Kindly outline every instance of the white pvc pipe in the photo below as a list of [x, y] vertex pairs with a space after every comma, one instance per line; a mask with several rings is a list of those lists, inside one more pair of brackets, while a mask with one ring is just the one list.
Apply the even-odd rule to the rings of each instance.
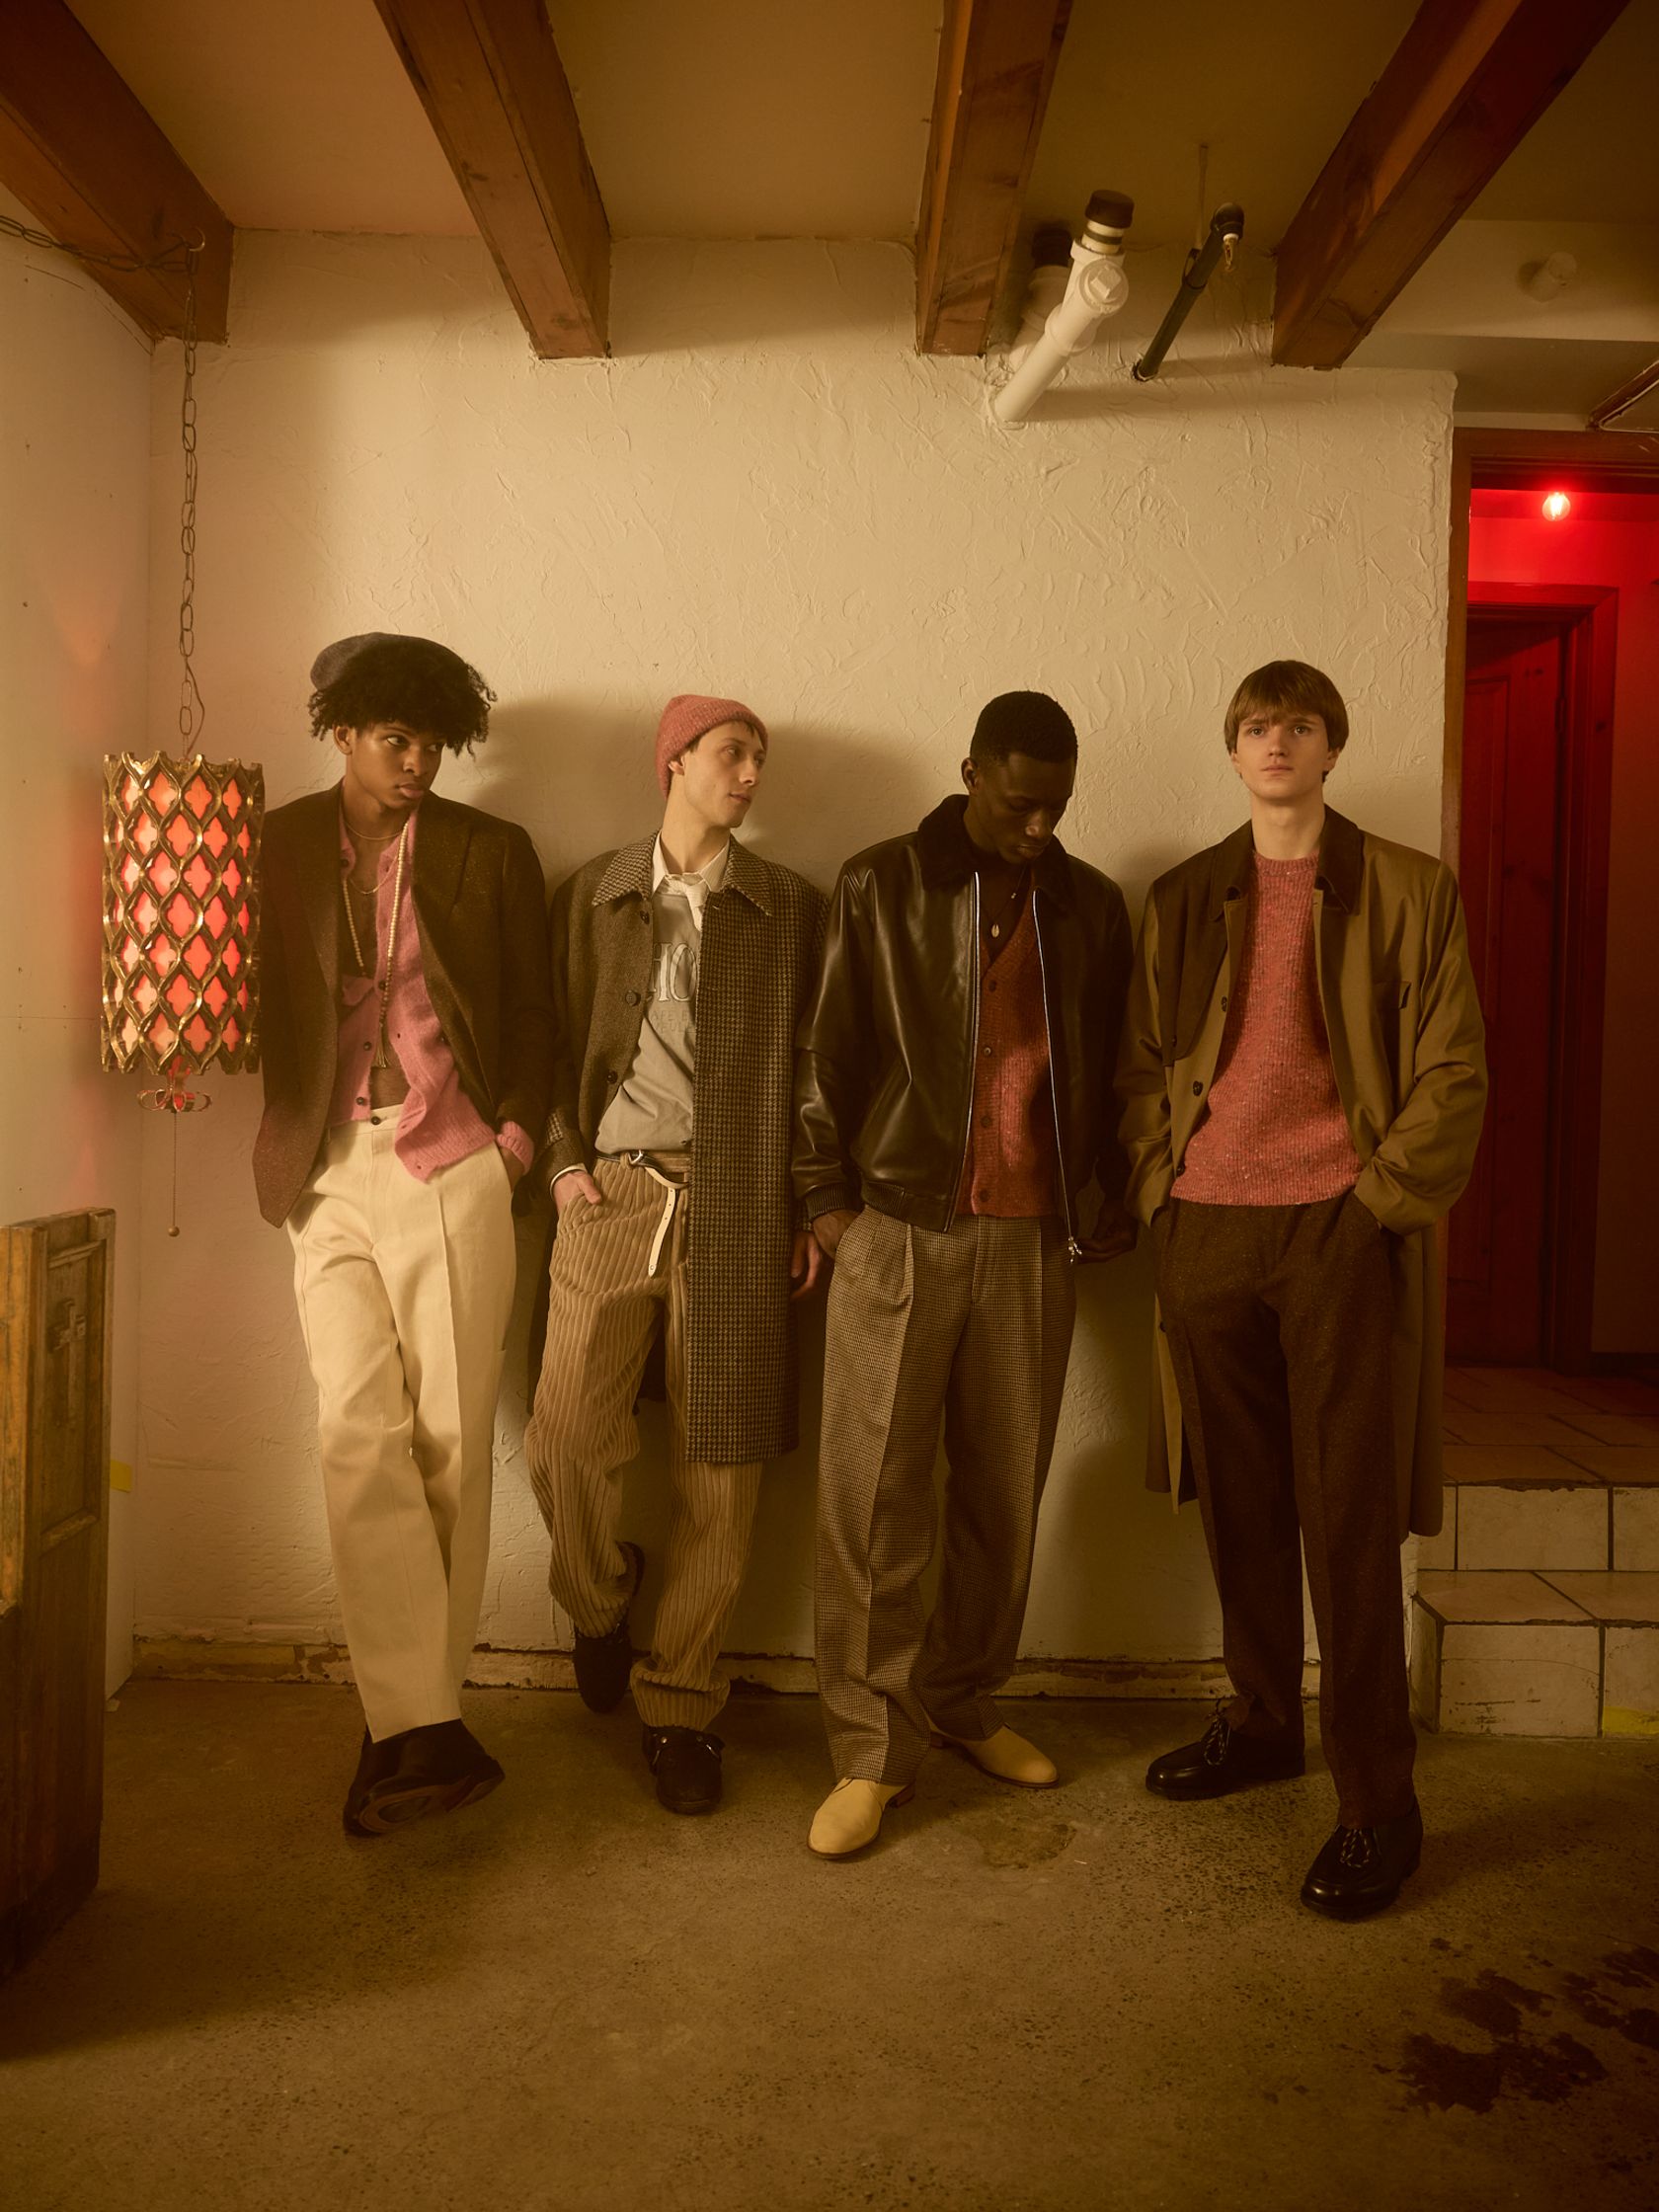
[[1079, 241], [1072, 246], [1072, 269], [1064, 296], [1044, 321], [1043, 331], [1014, 374], [991, 400], [992, 413], [999, 423], [1021, 422], [1069, 360], [1091, 345], [1102, 320], [1122, 308], [1128, 296], [1128, 277], [1117, 252], [1102, 252]]

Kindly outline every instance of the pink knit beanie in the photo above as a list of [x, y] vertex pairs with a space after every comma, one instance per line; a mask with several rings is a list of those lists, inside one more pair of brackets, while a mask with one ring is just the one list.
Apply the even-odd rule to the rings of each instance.
[[741, 722], [750, 727], [763, 743], [769, 743], [766, 727], [754, 712], [737, 699], [689, 694], [676, 694], [669, 700], [660, 721], [656, 742], [656, 763], [659, 782], [666, 798], [670, 788], [670, 765], [703, 735], [726, 722]]

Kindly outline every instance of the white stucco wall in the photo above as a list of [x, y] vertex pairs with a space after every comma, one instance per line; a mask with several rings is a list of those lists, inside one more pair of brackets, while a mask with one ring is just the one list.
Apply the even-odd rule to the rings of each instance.
[[[199, 651], [211, 750], [263, 759], [273, 804], [330, 781], [330, 760], [304, 732], [305, 668], [322, 642], [369, 626], [434, 633], [474, 659], [502, 695], [492, 739], [476, 761], [445, 764], [444, 789], [527, 824], [553, 881], [588, 855], [656, 826], [650, 743], [662, 699], [678, 688], [738, 692], [765, 714], [775, 738], [751, 841], [827, 885], [848, 851], [913, 824], [955, 780], [977, 708], [997, 689], [1037, 684], [1062, 698], [1082, 732], [1081, 771], [1066, 841], [1124, 882], [1135, 911], [1154, 872], [1239, 818], [1218, 721], [1236, 675], [1269, 655], [1295, 652], [1329, 666], [1354, 701], [1355, 736], [1335, 795], [1381, 831], [1432, 846], [1438, 834], [1451, 379], [1433, 374], [1266, 372], [1256, 331], [1218, 375], [1187, 367], [1153, 390], [1131, 389], [1105, 355], [1022, 434], [987, 426], [984, 365], [915, 356], [910, 256], [899, 247], [807, 244], [623, 246], [615, 261], [613, 359], [535, 363], [481, 250], [468, 243], [242, 236], [228, 350], [202, 356]], [[182, 1240], [146, 1235], [146, 1348], [185, 1333], [189, 1369], [147, 1381], [140, 1631], [320, 1640], [338, 1632], [285, 1238], [259, 1223], [248, 1170], [258, 1079], [223, 1079], [216, 1111], [184, 1133], [191, 1163]], [[1141, 1487], [1150, 1300], [1141, 1257], [1087, 1278], [1026, 1639], [1032, 1654], [1209, 1656], [1220, 1640], [1200, 1530]], [[482, 1635], [500, 1646], [556, 1642], [521, 1453], [523, 1343], [516, 1333], [500, 1420], [495, 1549]], [[810, 1651], [811, 1449], [770, 1471], [736, 1648]], [[154, 651], [158, 713], [170, 694], [167, 543], [176, 355], [157, 357]], [[663, 1515], [660, 1419], [651, 1415], [631, 1519], [648, 1543]], [[522, 1238], [522, 1305], [540, 1232]]]
[[[62, 257], [0, 235], [0, 760], [7, 797], [7, 857], [0, 882], [0, 1218], [8, 1222], [96, 1206], [117, 1209], [113, 1458], [126, 1467], [136, 1460], [140, 1115], [136, 1080], [102, 1072], [99, 1057], [102, 757], [106, 750], [145, 750], [149, 492], [149, 344], [82, 270]], [[133, 1494], [118, 1488], [112, 1494], [108, 1680], [114, 1689], [129, 1672], [133, 1611]], [[0, 211], [28, 222], [29, 212], [0, 193]]]

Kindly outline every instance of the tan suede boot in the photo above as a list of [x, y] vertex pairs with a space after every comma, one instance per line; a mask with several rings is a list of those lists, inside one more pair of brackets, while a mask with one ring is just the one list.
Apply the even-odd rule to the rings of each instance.
[[891, 1805], [903, 1805], [913, 1796], [913, 1784], [891, 1785], [860, 1779], [841, 1779], [819, 1808], [809, 1834], [809, 1848], [819, 1856], [844, 1858], [862, 1850], [877, 1838], [885, 1810]]
[[1060, 1778], [1055, 1764], [1035, 1746], [1005, 1725], [986, 1739], [964, 1739], [949, 1734], [933, 1725], [934, 1745], [956, 1749], [984, 1772], [996, 1778], [1030, 1788], [1044, 1788], [1056, 1785]]

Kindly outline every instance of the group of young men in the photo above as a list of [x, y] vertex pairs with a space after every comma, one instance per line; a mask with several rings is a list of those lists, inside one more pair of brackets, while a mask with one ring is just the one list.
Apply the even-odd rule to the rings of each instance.
[[[1157, 1254], [1151, 1480], [1201, 1502], [1233, 1692], [1202, 1739], [1154, 1760], [1146, 1786], [1184, 1801], [1303, 1773], [1303, 1555], [1321, 1648], [1320, 1723], [1338, 1818], [1301, 1892], [1319, 1911], [1356, 1918], [1390, 1902], [1420, 1851], [1400, 1604], [1399, 1543], [1439, 1526], [1437, 1271], [1432, 1230], [1469, 1175], [1486, 1093], [1481, 1031], [1455, 881], [1441, 862], [1367, 834], [1323, 803], [1348, 728], [1335, 685], [1305, 663], [1273, 662], [1240, 683], [1224, 728], [1250, 821], [1153, 885], [1136, 950], [1122, 892], [1057, 837], [1077, 770], [1073, 725], [1042, 692], [1003, 693], [979, 715], [956, 795], [842, 867], [831, 898], [741, 841], [771, 743], [761, 718], [738, 699], [676, 695], [656, 734], [661, 828], [576, 871], [545, 909], [542, 871], [523, 830], [433, 793], [440, 758], [483, 738], [494, 694], [462, 659], [430, 640], [372, 633], [331, 645], [312, 668], [311, 725], [342, 756], [340, 782], [273, 813], [265, 827], [265, 1110], [254, 1158], [262, 1212], [291, 1238], [338, 1589], [366, 1724], [344, 1826], [368, 1837], [476, 1801], [504, 1778], [459, 1712], [487, 1565], [494, 1414], [514, 1285], [514, 1187], [533, 1169], [556, 1214], [527, 1458], [585, 1703], [605, 1713], [631, 1692], [659, 1800], [674, 1813], [708, 1812], [721, 1798], [722, 1647], [743, 1581], [763, 1467], [797, 1443], [794, 1305], [829, 1276], [816, 1577], [817, 1667], [834, 1777], [808, 1841], [826, 1858], [863, 1851], [938, 1744], [1008, 1784], [1051, 1787], [1058, 1771], [996, 1708], [1016, 1657], [1074, 1320], [1076, 1266], [1125, 1254], [1146, 1224]], [[647, 1561], [618, 1526], [641, 1379], [659, 1338], [672, 1416], [672, 1516], [647, 1652], [635, 1657], [632, 1619]], [[940, 1527], [932, 1474], [942, 1428], [948, 1471]]]

